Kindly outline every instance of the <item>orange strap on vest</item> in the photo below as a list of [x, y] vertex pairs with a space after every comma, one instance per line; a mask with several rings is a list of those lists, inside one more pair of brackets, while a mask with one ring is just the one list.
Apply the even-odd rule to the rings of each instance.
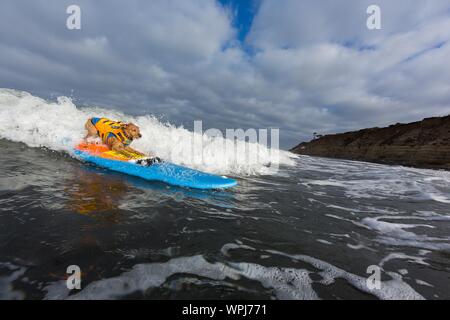
[[122, 128], [123, 122], [114, 121], [106, 118], [100, 118], [100, 120], [94, 125], [98, 132], [99, 136], [105, 144], [110, 137], [115, 137], [126, 146], [130, 144], [133, 140], [128, 139], [125, 134]]

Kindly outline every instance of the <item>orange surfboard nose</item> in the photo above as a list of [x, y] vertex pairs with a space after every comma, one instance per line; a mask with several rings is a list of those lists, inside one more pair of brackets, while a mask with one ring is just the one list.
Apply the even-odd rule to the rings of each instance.
[[[89, 154], [95, 156], [103, 158], [122, 161], [126, 161], [130, 160], [135, 159], [135, 158], [131, 158], [117, 152], [110, 150], [109, 147], [103, 144], [87, 143], [82, 142], [75, 147], [75, 149]], [[136, 157], [137, 160], [138, 159], [143, 157]]]
[[85, 143], [84, 142], [79, 144], [74, 148], [81, 151], [89, 152], [88, 153], [96, 155], [109, 151], [109, 148], [105, 145], [101, 144]]

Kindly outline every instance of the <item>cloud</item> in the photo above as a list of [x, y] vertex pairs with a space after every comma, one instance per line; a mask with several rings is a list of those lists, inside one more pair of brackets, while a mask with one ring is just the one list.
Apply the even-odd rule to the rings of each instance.
[[[258, 14], [255, 18], [252, 29], [247, 37], [248, 42], [258, 47], [265, 48], [297, 47], [323, 43], [335, 43], [357, 45], [368, 45], [377, 43], [394, 34], [411, 32], [420, 23], [428, 22], [438, 16], [445, 14], [449, 7], [448, 0], [423, 1], [403, 0], [390, 1], [386, 0], [346, 0], [342, 1], [328, 0], [315, 1], [311, 0], [263, 0]], [[374, 4], [380, 6], [382, 17], [382, 30], [374, 32], [366, 28], [367, 16], [366, 11], [369, 6]]]
[[366, 27], [368, 1], [262, 0], [247, 36], [241, 44], [232, 9], [213, 1], [195, 0], [113, 1], [78, 1], [82, 11], [82, 30], [70, 31], [65, 26], [67, 15], [65, 11], [72, 1], [41, 0], [24, 2], [4, 0], [0, 14], [0, 86], [28, 90], [41, 95], [74, 95], [78, 102], [118, 108], [133, 114], [154, 113], [173, 123], [192, 126], [194, 120], [203, 120], [205, 128], [257, 128], [280, 127], [283, 147], [290, 147], [315, 132], [327, 133], [412, 120], [450, 112], [450, 67], [447, 61], [450, 51], [450, 18], [448, 1], [419, 2], [411, 0], [377, 1], [382, 10], [382, 31], [369, 31]]
[[[292, 106], [297, 105], [303, 114], [307, 109], [313, 117], [301, 118], [292, 117], [299, 127], [311, 128], [311, 122], [315, 125], [316, 131], [333, 132], [378, 125], [386, 125], [392, 122], [416, 120], [421, 117], [450, 113], [449, 79], [450, 75], [445, 57], [449, 47], [450, 31], [449, 3], [445, 1], [435, 1], [432, 6], [428, 3], [413, 3], [409, 1], [377, 1], [382, 10], [383, 26], [382, 31], [369, 31], [366, 27], [366, 17], [365, 10], [370, 3], [366, 1], [268, 1], [263, 1], [259, 13], [247, 38], [247, 43], [261, 49], [255, 60], [262, 73], [283, 88], [297, 93], [296, 103], [292, 100]], [[305, 137], [308, 131], [300, 129]], [[443, 68], [437, 71], [439, 65]]]

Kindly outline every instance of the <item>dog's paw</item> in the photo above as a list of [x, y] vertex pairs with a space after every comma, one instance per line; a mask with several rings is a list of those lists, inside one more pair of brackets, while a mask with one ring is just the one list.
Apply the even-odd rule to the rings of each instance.
[[149, 158], [145, 158], [134, 160], [130, 160], [130, 162], [131, 162], [138, 165], [143, 166], [150, 166], [154, 164], [161, 163], [162, 161], [163, 160], [158, 157], [147, 157]]
[[86, 140], [87, 143], [96, 144], [102, 144], [102, 140], [98, 137], [88, 137]]

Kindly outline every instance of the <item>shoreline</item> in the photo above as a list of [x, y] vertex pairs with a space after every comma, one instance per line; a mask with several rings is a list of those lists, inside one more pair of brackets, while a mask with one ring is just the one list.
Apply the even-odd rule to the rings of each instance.
[[345, 133], [325, 135], [308, 142], [303, 142], [290, 150], [291, 152], [302, 155], [369, 162], [390, 165], [399, 165], [418, 168], [440, 170], [450, 170], [450, 116], [427, 118], [421, 121], [404, 124], [397, 124], [382, 128], [369, 128]]

